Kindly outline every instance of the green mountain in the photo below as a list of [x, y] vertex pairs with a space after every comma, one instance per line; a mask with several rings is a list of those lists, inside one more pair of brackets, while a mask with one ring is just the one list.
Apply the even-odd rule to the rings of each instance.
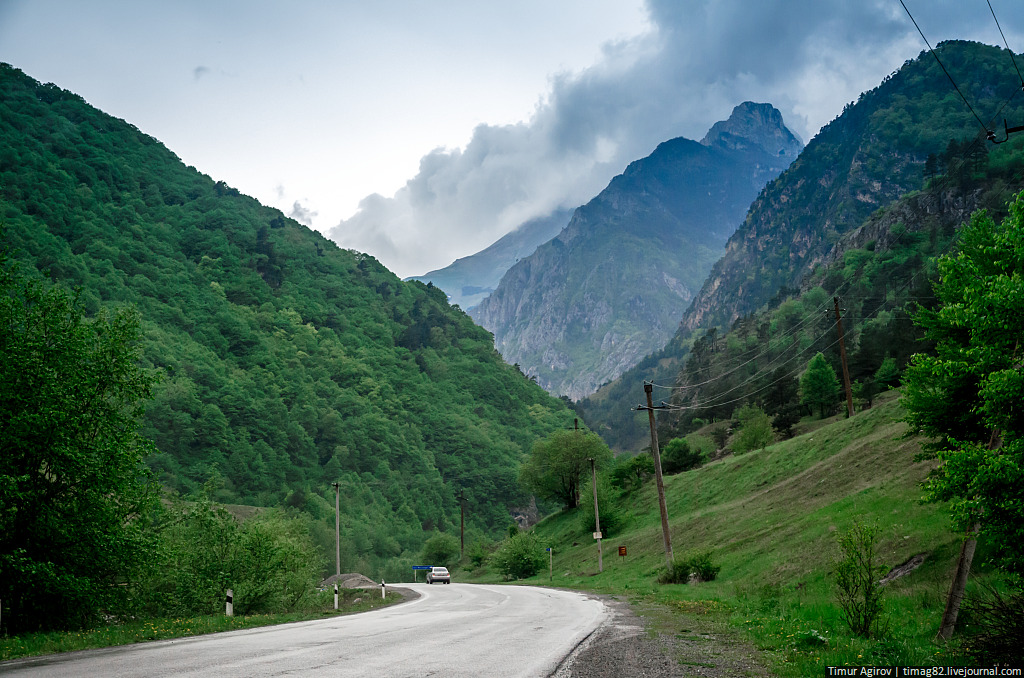
[[747, 102], [737, 106], [729, 120], [716, 124], [702, 142], [679, 138], [661, 144], [650, 156], [632, 163], [590, 202], [576, 210], [568, 225], [558, 236], [509, 269], [496, 290], [472, 311], [473, 317], [494, 334], [497, 348], [508, 361], [518, 363], [549, 391], [576, 399], [593, 392], [602, 383], [615, 378], [645, 355], [663, 346], [676, 330], [678, 320], [750, 204], [767, 181], [787, 167], [802, 145], [784, 126], [780, 113], [770, 105]]
[[[1024, 137], [1012, 136], [1007, 144], [993, 145], [979, 138], [979, 125], [931, 54], [923, 53], [857, 99], [812, 139], [789, 168], [767, 186], [754, 203], [685, 313], [676, 336], [617, 380], [578, 404], [589, 425], [602, 433], [615, 449], [634, 449], [645, 444], [643, 422], [629, 409], [642, 400], [641, 381], [648, 379], [667, 386], [675, 386], [682, 365], [697, 338], [715, 332], [707, 347], [721, 347], [723, 334], [738, 323], [754, 328], [750, 317], [755, 311], [773, 308], [814, 285], [812, 274], [831, 262], [844, 261], [848, 249], [865, 249], [866, 243], [847, 237], [868, 224], [874, 223], [902, 197], [924, 187], [928, 179], [942, 176], [946, 194], [920, 203], [931, 206], [920, 213], [901, 206], [906, 228], [932, 230], [935, 221], [954, 222], [964, 213], [964, 205], [998, 207], [1008, 185], [1013, 185]], [[1008, 51], [971, 42], [946, 42], [937, 47], [940, 58], [976, 111], [983, 116], [1005, 116], [1011, 123], [1024, 120], [1024, 107], [1016, 96], [1020, 84]], [[984, 189], [977, 177], [991, 176], [992, 185]], [[922, 264], [924, 253], [918, 253], [910, 267]], [[668, 400], [671, 392], [661, 391], [660, 397]], [[839, 288], [825, 285], [829, 293]]]
[[[727, 327], [737, 318], [765, 304], [783, 287], [795, 287], [825, 257], [843, 234], [859, 226], [871, 213], [924, 184], [927, 156], [943, 154], [950, 144], [979, 135], [980, 125], [931, 54], [924, 52], [860, 97], [820, 131], [786, 172], [769, 184], [753, 205], [679, 323], [684, 332], [716, 326]], [[1014, 97], [1021, 85], [1008, 51], [972, 42], [952, 41], [938, 45], [938, 56], [972, 106], [993, 130], [1005, 119], [1024, 121], [1024, 106]], [[980, 156], [1005, 153], [1006, 149], [979, 143], [974, 151]]]
[[90, 313], [105, 305], [134, 304], [143, 315], [145, 366], [164, 372], [143, 425], [160, 452], [148, 461], [166, 487], [188, 494], [214, 476], [219, 501], [267, 506], [284, 502], [319, 519], [319, 538], [333, 553], [334, 482], [340, 483], [344, 566], [373, 574], [384, 561], [407, 565], [432, 530], [459, 529], [459, 494], [463, 492], [470, 534], [504, 530], [511, 510], [528, 502], [516, 482], [519, 462], [537, 437], [572, 424], [572, 413], [498, 356], [491, 336], [460, 310], [450, 307], [440, 289], [417, 282], [403, 282], [368, 255], [341, 249], [318, 234], [184, 164], [160, 142], [52, 84], [40, 84], [9, 65], [0, 65], [0, 217], [3, 243], [26, 268], [49, 276], [55, 283], [80, 288], [80, 299]]
[[469, 312], [495, 289], [505, 272], [519, 260], [532, 254], [538, 246], [552, 239], [566, 226], [572, 213], [565, 209], [558, 209], [548, 216], [535, 218], [525, 222], [483, 250], [472, 255], [458, 259], [448, 266], [410, 279], [433, 284], [446, 292], [450, 302]]

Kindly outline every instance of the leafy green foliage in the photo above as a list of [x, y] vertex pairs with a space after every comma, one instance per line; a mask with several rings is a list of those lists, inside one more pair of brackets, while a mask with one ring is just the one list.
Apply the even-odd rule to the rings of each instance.
[[[627, 520], [627, 514], [616, 499], [618, 495], [606, 473], [598, 474], [598, 495], [600, 526], [604, 539], [620, 533]], [[589, 536], [596, 530], [593, 496], [593, 480], [588, 480], [583, 488], [578, 518], [580, 532]]]
[[700, 466], [706, 460], [700, 449], [692, 448], [686, 438], [672, 438], [664, 447], [661, 454], [662, 472], [669, 475], [683, 472]]
[[449, 567], [459, 560], [461, 553], [460, 540], [452, 535], [438, 532], [428, 539], [424, 545], [421, 556], [421, 564], [433, 566], [440, 566]]
[[590, 459], [594, 459], [597, 469], [602, 469], [612, 461], [612, 453], [598, 435], [590, 431], [559, 430], [534, 443], [531, 453], [520, 469], [520, 478], [523, 485], [539, 497], [560, 501], [567, 508], [574, 508], [579, 504], [581, 489], [586, 477], [591, 471]]
[[972, 595], [965, 600], [964, 610], [970, 620], [967, 653], [976, 665], [1015, 664], [1019, 665], [1024, 659], [1024, 593], [1021, 589], [1004, 594], [994, 588], [989, 587], [985, 591]]
[[713, 562], [711, 550], [697, 552], [673, 561], [673, 566], [662, 571], [658, 578], [658, 582], [664, 584], [686, 584], [712, 581], [716, 579], [722, 567]]
[[926, 484], [931, 499], [950, 501], [954, 516], [962, 527], [981, 515], [982, 534], [994, 545], [1001, 566], [1014, 574], [1024, 573], [1024, 425], [1021, 329], [1024, 324], [1024, 197], [1020, 196], [1011, 204], [1009, 214], [999, 227], [985, 212], [975, 213], [969, 226], [962, 229], [958, 254], [943, 256], [939, 262], [940, 278], [934, 289], [942, 305], [934, 311], [922, 309], [916, 318], [937, 347], [934, 355], [916, 354], [904, 375], [904, 400], [910, 425], [937, 440], [927, 448], [943, 462]]
[[137, 592], [144, 602], [144, 610], [153, 616], [184, 616], [223, 612], [225, 592], [232, 588], [234, 611], [239, 614], [279, 613], [303, 608], [313, 596], [325, 564], [312, 539], [309, 516], [290, 516], [278, 510], [267, 510], [241, 523], [222, 507], [211, 503], [210, 496], [217, 485], [213, 481], [195, 502], [174, 501], [165, 511], [159, 530], [159, 546], [154, 564]]
[[818, 353], [809, 362], [806, 371], [800, 376], [800, 391], [801, 403], [811, 408], [816, 408], [821, 418], [829, 416], [834, 412], [839, 396], [839, 382], [835, 371], [822, 354]]
[[882, 595], [879, 579], [886, 573], [886, 568], [878, 563], [876, 549], [879, 530], [878, 525], [867, 525], [858, 521], [847, 531], [840, 533], [837, 538], [840, 554], [833, 564], [832, 571], [836, 587], [836, 597], [850, 631], [855, 635], [866, 638], [877, 632], [883, 608]]
[[617, 457], [617, 463], [612, 471], [612, 484], [623, 491], [628, 493], [640, 488], [645, 480], [653, 476], [655, 472], [654, 462], [650, 454], [644, 452], [628, 458]]
[[524, 531], [511, 536], [502, 542], [490, 559], [490, 563], [503, 575], [508, 579], [521, 579], [532, 576], [541, 570], [545, 562], [544, 545], [534, 532]]
[[25, 278], [0, 250], [0, 418], [0, 597], [3, 601], [5, 628], [12, 633], [51, 627], [77, 628], [95, 622], [102, 613], [123, 612], [128, 602], [127, 588], [142, 572], [153, 540], [147, 530], [149, 517], [156, 504], [157, 490], [142, 462], [153, 446], [138, 435], [138, 421], [156, 375], [139, 368], [139, 316], [128, 309], [107, 310], [88, 320], [77, 295]]
[[487, 533], [504, 529], [509, 509], [527, 501], [516, 480], [517, 467], [536, 439], [573, 421], [566, 407], [499, 358], [490, 336], [432, 286], [402, 282], [370, 256], [342, 249], [301, 225], [185, 165], [156, 140], [90, 106], [74, 94], [34, 81], [10, 66], [0, 65], [0, 216], [9, 226], [3, 238], [25, 267], [81, 290], [80, 300], [87, 312], [133, 304], [141, 314], [143, 368], [161, 368], [167, 377], [154, 388], [140, 431], [158, 450], [146, 460], [162, 485], [186, 495], [197, 492], [215, 470], [226, 480], [213, 500], [270, 507], [285, 501], [319, 521], [312, 535], [325, 554], [334, 554], [333, 481], [341, 484], [343, 566], [372, 575], [393, 563], [405, 573], [428, 535], [458, 522], [458, 494], [464, 491], [468, 525]]
[[740, 408], [735, 415], [741, 425], [733, 443], [733, 451], [738, 455], [752, 450], [764, 448], [775, 440], [775, 433], [772, 427], [772, 420], [765, 412], [755, 405], [748, 404]]

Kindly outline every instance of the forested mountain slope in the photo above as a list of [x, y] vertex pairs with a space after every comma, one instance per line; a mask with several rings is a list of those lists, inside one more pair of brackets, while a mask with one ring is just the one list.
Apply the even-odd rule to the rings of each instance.
[[780, 113], [770, 105], [747, 102], [736, 107], [729, 120], [717, 123], [702, 143], [679, 137], [661, 144], [650, 156], [632, 163], [589, 203], [577, 209], [563, 232], [507, 271], [497, 289], [474, 309], [471, 315], [494, 333], [497, 346], [507, 361], [519, 363], [549, 391], [576, 399], [593, 392], [600, 384], [615, 378], [643, 356], [663, 346], [675, 330], [678, 319], [763, 184], [787, 167], [803, 145], [784, 125]]
[[[906, 63], [873, 90], [864, 93], [818, 133], [787, 171], [770, 183], [750, 208], [745, 221], [731, 237], [724, 252], [681, 320], [682, 332], [725, 325], [763, 305], [785, 286], [794, 287], [825, 257], [841, 235], [860, 225], [872, 212], [924, 184], [927, 155], [943, 153], [951, 141], [958, 143], [980, 133], [980, 125], [931, 54], [924, 52], [916, 59]], [[992, 130], [1002, 126], [1002, 118], [1024, 121], [1024, 101], [1015, 96], [1022, 87], [1009, 53], [997, 47], [962, 41], [940, 43], [936, 51], [968, 101]], [[975, 148], [980, 158], [990, 150], [990, 144], [979, 144]]]
[[340, 482], [345, 565], [417, 552], [429, 530], [459, 526], [458, 494], [465, 491], [468, 527], [481, 531], [505, 529], [509, 509], [526, 501], [517, 484], [517, 465], [536, 437], [572, 424], [566, 407], [499, 358], [490, 335], [449, 304], [441, 290], [416, 282], [404, 283], [368, 255], [341, 249], [314, 232], [184, 164], [156, 140], [53, 85], [42, 85], [11, 66], [0, 64], [0, 219], [5, 224], [2, 240], [24, 267], [49, 276], [56, 283], [80, 288], [82, 301], [91, 313], [106, 305], [134, 304], [142, 312], [145, 362], [164, 374], [148, 407], [144, 430], [160, 450], [149, 462], [167, 487], [189, 492], [213, 476], [224, 484], [216, 496], [220, 501], [272, 505], [283, 501], [324, 521], [333, 553], [333, 482]]
[[[871, 216], [909, 192], [922, 188], [930, 177], [946, 177], [943, 184], [963, 193], [972, 180], [990, 176], [992, 182], [1006, 182], [1005, 172], [1019, 162], [1021, 137], [1012, 137], [1009, 143], [994, 145], [979, 138], [979, 125], [930, 53], [906, 63], [875, 89], [863, 94], [811, 140], [789, 168], [764, 188], [687, 310], [675, 337], [617, 380], [578, 404], [590, 426], [603, 434], [615, 449], [631, 449], [646, 443], [631, 408], [642, 398], [641, 382], [648, 378], [671, 386], [695, 338], [715, 328], [718, 339], [738, 320], [761, 308], [777, 306], [806, 286], [816, 267], [843, 258], [852, 241], [844, 237], [870, 221]], [[1024, 120], [1024, 102], [1019, 95], [1020, 84], [1008, 51], [971, 42], [946, 42], [936, 50], [975, 110], [984, 116], [1005, 116], [1009, 121]], [[936, 214], [938, 207], [920, 218], [951, 218]], [[951, 206], [948, 198], [933, 201], [934, 205]], [[974, 204], [969, 194], [961, 202]]]

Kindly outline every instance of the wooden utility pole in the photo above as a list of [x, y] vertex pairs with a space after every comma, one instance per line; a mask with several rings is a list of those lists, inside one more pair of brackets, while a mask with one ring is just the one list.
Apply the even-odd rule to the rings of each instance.
[[464, 501], [465, 499], [463, 490], [459, 495], [461, 520], [460, 527], [460, 559], [464, 557]]
[[844, 382], [847, 404], [847, 410], [848, 418], [853, 416], [854, 413], [851, 384], [849, 374], [845, 347], [844, 336], [839, 307], [838, 298], [834, 296], [833, 299], [839, 339], [840, 352]]
[[[670, 570], [674, 567], [674, 558], [672, 550], [665, 497], [664, 486], [657, 435], [653, 401], [652, 399], [653, 383], [644, 381], [644, 389], [646, 394], [647, 406], [638, 405], [637, 410], [647, 410], [649, 414], [652, 456], [654, 461], [655, 473], [661, 518], [664, 546], [667, 564]], [[656, 409], [664, 409], [663, 405]]]
[[594, 502], [595, 520], [595, 531], [594, 535], [597, 542], [598, 552], [598, 556], [599, 572], [603, 572], [602, 538], [599, 517], [598, 494], [597, 487], [596, 464], [595, 458], [589, 458], [592, 469], [592, 481]]
[[340, 484], [336, 482], [332, 484], [336, 491], [336, 575], [340, 576]]

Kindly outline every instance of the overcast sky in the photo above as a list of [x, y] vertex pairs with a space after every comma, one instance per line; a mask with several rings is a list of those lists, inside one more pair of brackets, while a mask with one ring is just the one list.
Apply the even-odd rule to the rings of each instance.
[[[523, 0], [500, 3], [477, 0], [271, 1], [265, 0], [0, 0], [0, 58], [41, 81], [53, 82], [162, 141], [186, 163], [329, 235], [342, 245], [370, 253], [401, 276], [420, 274], [482, 249], [524, 220], [588, 201], [631, 161], [649, 154], [659, 142], [679, 135], [697, 139], [745, 99], [775, 104], [791, 128], [806, 141], [861, 93], [925, 48], [898, 0]], [[932, 44], [954, 37], [1003, 44], [986, 0], [904, 0]], [[990, 0], [1013, 51], [1024, 52], [1024, 4], [1018, 0]]]

